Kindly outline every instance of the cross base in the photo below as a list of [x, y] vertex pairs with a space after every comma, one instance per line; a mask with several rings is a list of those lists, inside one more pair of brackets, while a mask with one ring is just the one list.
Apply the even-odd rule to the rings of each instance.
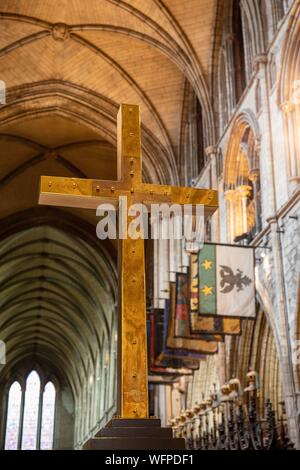
[[162, 428], [161, 423], [159, 419], [131, 419], [113, 418], [104, 428], [99, 431], [95, 438], [93, 438], [86, 442], [83, 448], [85, 450], [185, 450], [185, 440], [181, 438], [172, 438], [172, 428]]

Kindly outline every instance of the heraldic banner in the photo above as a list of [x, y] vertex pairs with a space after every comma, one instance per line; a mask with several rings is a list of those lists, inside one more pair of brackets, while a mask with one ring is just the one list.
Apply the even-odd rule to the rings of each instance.
[[198, 310], [200, 315], [219, 315], [223, 316], [251, 318], [255, 317], [255, 285], [254, 262], [254, 249], [251, 247], [236, 246], [216, 244], [204, 244], [198, 255], [199, 283], [199, 303]]

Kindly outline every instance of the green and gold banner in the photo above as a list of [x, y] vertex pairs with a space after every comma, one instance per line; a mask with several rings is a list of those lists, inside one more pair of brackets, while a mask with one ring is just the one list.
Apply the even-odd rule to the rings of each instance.
[[206, 314], [202, 316], [199, 312], [199, 272], [198, 268], [199, 264], [198, 258], [198, 254], [190, 254], [190, 309], [189, 313], [190, 319], [190, 330], [192, 334], [206, 333], [209, 334], [238, 335], [241, 333], [241, 321], [239, 318], [211, 315]]
[[199, 290], [198, 301], [198, 312], [202, 315], [216, 315], [232, 317], [236, 317], [251, 318], [255, 317], [255, 287], [254, 264], [254, 249], [251, 247], [246, 247], [215, 244], [204, 244], [198, 255]]

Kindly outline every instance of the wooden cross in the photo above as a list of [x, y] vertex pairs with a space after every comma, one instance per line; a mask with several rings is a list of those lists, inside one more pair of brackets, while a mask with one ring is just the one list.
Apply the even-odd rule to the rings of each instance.
[[[217, 191], [209, 190], [142, 183], [141, 141], [141, 130], [139, 106], [126, 104], [122, 104], [119, 109], [117, 121], [118, 175], [118, 181], [41, 176], [39, 204], [81, 208], [96, 209], [102, 202], [117, 204], [120, 196], [127, 196], [128, 207], [134, 203], [143, 203], [147, 205], [152, 203], [185, 204], [204, 204], [206, 214], [214, 212], [218, 206]], [[148, 382], [147, 359], [145, 279], [144, 239], [134, 239], [129, 238], [119, 240], [119, 307], [120, 311], [119, 332], [119, 357], [118, 412], [121, 418], [148, 418]], [[127, 214], [127, 224], [131, 219]]]

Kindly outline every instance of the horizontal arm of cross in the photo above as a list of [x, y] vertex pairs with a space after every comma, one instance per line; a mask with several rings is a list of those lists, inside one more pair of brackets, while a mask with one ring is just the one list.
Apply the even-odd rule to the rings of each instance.
[[119, 196], [130, 196], [132, 201], [136, 203], [143, 203], [147, 205], [158, 203], [177, 204], [183, 205], [188, 204], [194, 205], [201, 204], [206, 207], [206, 212], [214, 212], [218, 206], [218, 196], [217, 191], [211, 190], [172, 186], [164, 185], [141, 183], [131, 187], [130, 184], [119, 181], [100, 180], [60, 177], [41, 176], [40, 188], [39, 203], [49, 205], [95, 209], [102, 203], [110, 203], [117, 206]]

